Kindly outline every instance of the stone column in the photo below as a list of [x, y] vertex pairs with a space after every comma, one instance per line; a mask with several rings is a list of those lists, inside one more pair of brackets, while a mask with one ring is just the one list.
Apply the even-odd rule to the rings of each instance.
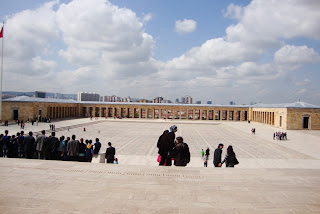
[[189, 109], [186, 109], [186, 120], [189, 120]]

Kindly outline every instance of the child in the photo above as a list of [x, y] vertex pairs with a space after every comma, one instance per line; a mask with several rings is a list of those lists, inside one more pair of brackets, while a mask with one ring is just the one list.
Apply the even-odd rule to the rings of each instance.
[[204, 161], [204, 167], [207, 167], [207, 163], [208, 159], [206, 154], [204, 158], [203, 157]]
[[118, 164], [118, 159], [116, 157], [114, 160], [114, 164]]

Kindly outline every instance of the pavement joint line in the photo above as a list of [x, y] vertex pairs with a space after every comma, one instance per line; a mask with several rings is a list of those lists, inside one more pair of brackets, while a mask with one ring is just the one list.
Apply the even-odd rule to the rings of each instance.
[[[36, 167], [19, 166], [9, 167], [7, 168], [11, 168], [15, 170], [29, 170], [51, 171], [57, 171], [61, 172], [62, 171], [70, 173], [82, 173], [86, 174], [90, 173], [95, 174], [114, 174], [121, 175], [138, 176], [159, 177], [166, 177], [187, 178], [194, 178], [203, 179], [206, 177], [202, 175], [185, 174], [181, 173], [179, 174], [167, 172], [168, 173], [158, 173], [138, 172], [122, 172], [106, 170], [98, 170], [76, 169], [56, 168]], [[8, 167], [6, 166], [0, 166], [1, 167]]]

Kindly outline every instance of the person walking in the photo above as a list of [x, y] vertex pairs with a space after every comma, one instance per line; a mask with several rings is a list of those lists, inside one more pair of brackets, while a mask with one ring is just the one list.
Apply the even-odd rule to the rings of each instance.
[[161, 159], [159, 164], [160, 166], [164, 166], [164, 164], [167, 166], [171, 166], [172, 164], [172, 158], [170, 157], [168, 157], [168, 152], [172, 152], [175, 145], [174, 140], [175, 142], [175, 133], [177, 130], [177, 126], [173, 125], [174, 126], [171, 126], [169, 130], [164, 131], [162, 135], [159, 138], [157, 145], [158, 149], [158, 153], [161, 157]]
[[225, 163], [226, 163], [226, 167], [235, 167], [233, 166], [239, 164], [239, 163], [233, 150], [233, 147], [230, 145], [227, 149], [227, 153], [224, 159], [221, 163], [221, 165]]
[[113, 148], [111, 142], [108, 142], [108, 146], [110, 146], [106, 149], [105, 158], [107, 161], [107, 163], [112, 163], [114, 162], [114, 158], [116, 151], [114, 147]]
[[202, 158], [204, 158], [204, 152], [203, 148], [201, 152]]
[[219, 147], [215, 149], [214, 154], [213, 165], [216, 167], [221, 167], [221, 160], [222, 150], [224, 146], [223, 144], [219, 144], [218, 146]]
[[174, 158], [174, 165], [177, 166], [186, 166], [190, 161], [190, 153], [189, 148], [187, 144], [183, 142], [183, 138], [181, 137], [177, 137], [176, 142], [174, 149], [176, 152], [178, 157]]
[[209, 160], [210, 150], [208, 146], [205, 153], [205, 155], [206, 155], [208, 160]]
[[204, 163], [204, 167], [207, 167], [207, 163], [208, 161], [207, 156], [205, 156], [203, 157]]

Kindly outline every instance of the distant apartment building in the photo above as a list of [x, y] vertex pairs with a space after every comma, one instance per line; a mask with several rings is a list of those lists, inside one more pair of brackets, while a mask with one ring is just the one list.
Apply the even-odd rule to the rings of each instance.
[[161, 103], [171, 103], [171, 100], [162, 100]]
[[196, 104], [201, 104], [201, 101], [196, 101]]
[[208, 104], [212, 104], [212, 100], [208, 100], [207, 103]]
[[162, 97], [155, 97], [157, 98], [153, 99], [153, 103], [160, 103], [164, 100], [163, 99]]
[[131, 102], [131, 100], [130, 96], [126, 97], [121, 98], [121, 102]]
[[40, 98], [46, 98], [46, 92], [36, 91], [35, 92], [35, 97]]
[[187, 95], [185, 97], [185, 102], [184, 103], [188, 104], [192, 104], [193, 103], [192, 98], [191, 96]]
[[99, 101], [100, 99], [100, 95], [96, 93], [88, 92], [79, 92], [78, 95], [78, 101]]
[[185, 97], [181, 97], [181, 103], [186, 103], [186, 101]]
[[137, 102], [141, 103], [150, 103], [150, 101], [146, 99], [142, 99]]

